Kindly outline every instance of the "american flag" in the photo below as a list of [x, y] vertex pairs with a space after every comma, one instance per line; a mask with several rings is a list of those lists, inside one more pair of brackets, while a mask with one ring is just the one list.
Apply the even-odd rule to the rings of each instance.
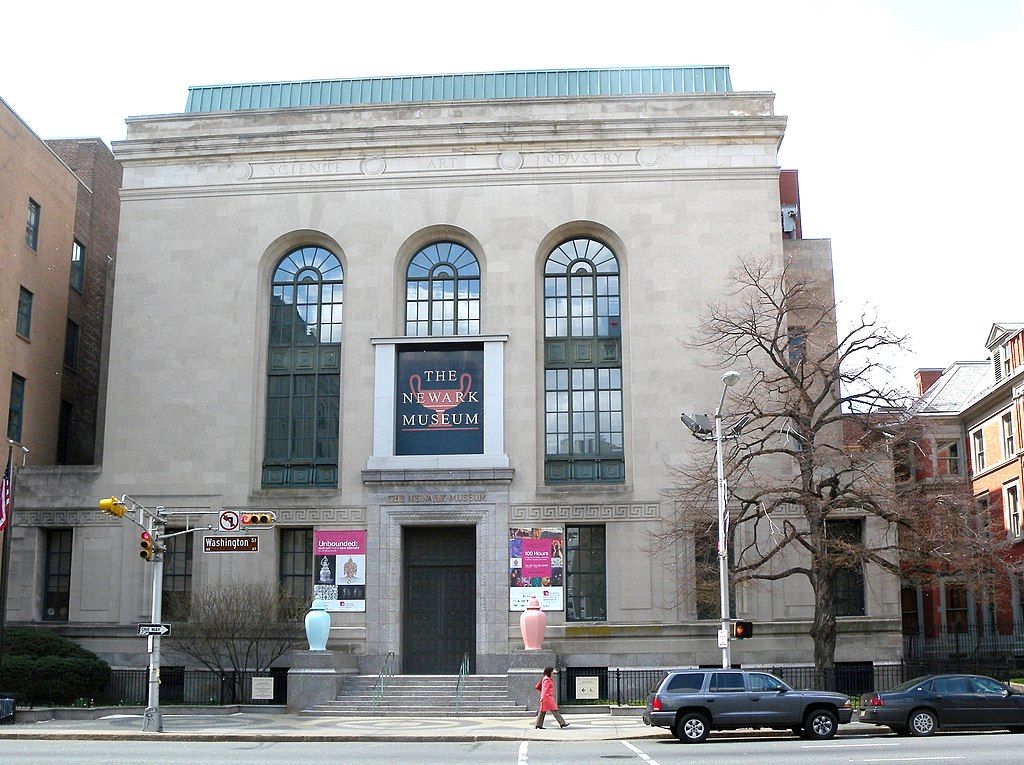
[[11, 453], [9, 452], [8, 460], [6, 466], [0, 486], [0, 531], [4, 530], [8, 522], [10, 516], [11, 498]]

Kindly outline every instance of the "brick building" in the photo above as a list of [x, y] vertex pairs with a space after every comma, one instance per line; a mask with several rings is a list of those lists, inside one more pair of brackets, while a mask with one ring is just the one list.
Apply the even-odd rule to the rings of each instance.
[[[924, 437], [912, 443], [899, 476], [905, 484], [933, 487], [966, 485], [976, 509], [980, 531], [1005, 546], [1006, 560], [1016, 564], [1024, 561], [1024, 537], [1022, 531], [1022, 485], [1024, 481], [1024, 450], [1022, 446], [1024, 415], [1024, 323], [993, 323], [985, 343], [990, 355], [987, 360], [955, 362], [945, 369], [920, 369], [916, 374], [920, 399], [916, 409], [925, 425]], [[966, 581], [942, 581], [935, 587], [904, 587], [902, 595], [903, 627], [909, 654], [936, 654], [964, 648], [968, 641], [990, 653], [1020, 653], [1024, 648], [1024, 583], [1019, 574], [1007, 578], [1004, 585], [982, 590]]]
[[[102, 403], [105, 399], [105, 350], [108, 340], [119, 211], [120, 165], [100, 138], [42, 141], [7, 104], [0, 99], [0, 403], [0, 430], [11, 440], [28, 448], [27, 465], [90, 465], [98, 459], [102, 430]], [[67, 529], [53, 529], [55, 550], [71, 537]], [[46, 565], [61, 570], [56, 557]], [[22, 456], [16, 451], [16, 466]]]

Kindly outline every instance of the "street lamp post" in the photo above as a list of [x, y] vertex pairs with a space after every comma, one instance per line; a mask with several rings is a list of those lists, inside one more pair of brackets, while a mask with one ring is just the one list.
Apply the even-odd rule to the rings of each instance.
[[731, 668], [731, 638], [729, 594], [729, 562], [728, 557], [726, 499], [727, 490], [724, 472], [724, 441], [737, 438], [746, 418], [733, 428], [729, 435], [723, 435], [722, 426], [722, 409], [728, 388], [736, 384], [740, 378], [740, 373], [730, 369], [722, 375], [723, 386], [722, 395], [714, 417], [714, 430], [713, 435], [706, 415], [696, 415], [692, 418], [684, 414], [680, 417], [698, 439], [707, 441], [714, 439], [716, 446], [718, 524], [718, 547], [721, 620], [719, 635], [725, 638], [720, 640], [723, 668]]

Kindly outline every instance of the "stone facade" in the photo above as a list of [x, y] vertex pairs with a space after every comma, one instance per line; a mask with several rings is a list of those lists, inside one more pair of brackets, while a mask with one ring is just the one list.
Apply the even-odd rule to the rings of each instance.
[[[27, 583], [10, 598], [13, 619], [38, 620], [37, 540], [43, 525], [66, 522], [76, 527], [69, 634], [123, 662], [133, 649], [142, 664], [144, 645], [131, 635], [131, 625], [148, 617], [146, 566], [136, 557], [136, 535], [93, 511], [97, 498], [126, 492], [148, 506], [162, 505], [205, 525], [222, 508], [275, 510], [279, 529], [262, 533], [258, 555], [205, 555], [195, 539], [192, 586], [229, 577], [277, 578], [281, 527], [365, 529], [367, 534], [366, 612], [333, 614], [332, 645], [358, 655], [361, 671], [375, 672], [389, 651], [403, 657], [403, 527], [456, 525], [475, 527], [475, 672], [504, 672], [519, 642], [518, 613], [509, 611], [508, 527], [602, 525], [606, 536], [606, 618], [598, 622], [568, 622], [564, 611], [549, 612], [548, 647], [575, 666], [652, 666], [716, 663], [715, 622], [697, 622], [691, 597], [676, 591], [674, 569], [693, 560], [692, 548], [651, 555], [648, 537], [667, 515], [671, 470], [694, 446], [678, 419], [681, 409], [714, 408], [722, 374], [681, 345], [710, 297], [721, 294], [731, 265], [750, 253], [783, 257], [777, 149], [786, 125], [765, 93], [531, 99], [274, 109], [132, 118], [127, 140], [114, 146], [124, 172], [103, 465], [70, 490], [51, 471], [25, 471], [20, 499], [18, 578]], [[598, 239], [616, 254], [621, 274], [621, 334], [625, 475], [622, 483], [545, 483], [543, 265], [553, 247], [576, 236]], [[487, 341], [486, 390], [497, 400], [484, 454], [409, 460], [388, 451], [394, 413], [383, 396], [394, 383], [392, 348], [412, 341], [405, 337], [405, 273], [410, 259], [425, 243], [452, 240], [472, 250], [481, 265], [481, 332]], [[345, 271], [342, 351], [338, 488], [268, 489], [262, 487], [271, 277], [280, 258], [299, 245], [318, 245], [337, 255]], [[800, 585], [778, 582], [763, 591], [738, 593], [739, 617], [755, 619], [764, 638], [735, 645], [734, 660], [747, 664], [806, 663], [811, 596]], [[877, 571], [868, 571], [866, 617], [841, 620], [840, 661], [883, 661], [899, 658], [898, 583]], [[803, 251], [830, 280], [829, 249], [808, 244]]]

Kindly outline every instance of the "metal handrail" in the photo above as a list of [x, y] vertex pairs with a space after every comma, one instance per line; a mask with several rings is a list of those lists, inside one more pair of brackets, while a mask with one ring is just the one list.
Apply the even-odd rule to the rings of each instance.
[[464, 688], [466, 676], [468, 675], [470, 665], [469, 654], [465, 653], [461, 663], [457, 682], [455, 698], [455, 709], [458, 710], [460, 706], [462, 694]]
[[376, 711], [383, 699], [386, 685], [386, 679], [394, 674], [393, 670], [394, 652], [388, 652], [380, 670], [374, 688], [374, 694], [373, 709]]

